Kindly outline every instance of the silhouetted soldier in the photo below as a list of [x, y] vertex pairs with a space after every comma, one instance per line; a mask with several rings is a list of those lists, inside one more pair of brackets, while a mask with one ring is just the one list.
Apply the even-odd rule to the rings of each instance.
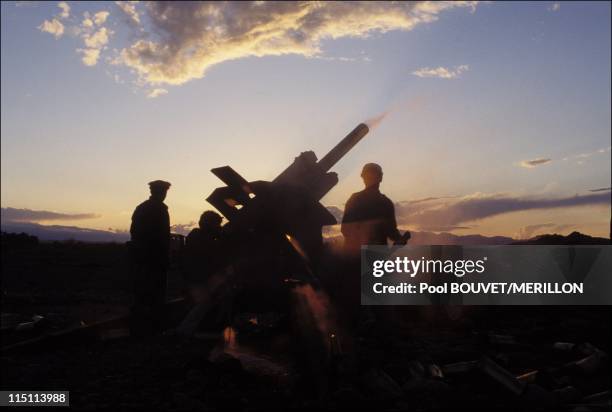
[[209, 327], [226, 326], [231, 316], [235, 292], [234, 271], [232, 259], [233, 248], [231, 239], [223, 231], [221, 224], [223, 219], [221, 215], [213, 211], [204, 211], [199, 220], [199, 227], [192, 230], [187, 237], [182, 262], [182, 268], [194, 306], [176, 329], [179, 334], [189, 336], [195, 332], [205, 318]]
[[187, 237], [185, 246], [186, 270], [187, 280], [194, 282], [202, 281], [219, 269], [220, 265], [227, 262], [222, 262], [222, 259], [225, 254], [222, 243], [222, 216], [215, 212], [210, 210], [204, 212], [199, 219], [199, 227], [192, 230]]
[[158, 331], [161, 327], [161, 310], [165, 301], [167, 277], [166, 273], [169, 261], [170, 232], [170, 224], [167, 206], [163, 202], [170, 186], [168, 182], [157, 180], [149, 183], [151, 193], [150, 198], [137, 206], [132, 216], [130, 249], [134, 272], [135, 292], [135, 303], [133, 311], [135, 334], [146, 334]]
[[199, 226], [190, 232], [186, 239], [186, 246], [192, 245], [195, 246], [205, 246], [220, 239], [222, 226], [221, 225], [223, 217], [211, 210], [203, 212], [199, 220]]
[[344, 236], [347, 250], [355, 253], [359, 251], [361, 245], [386, 245], [389, 238], [397, 244], [405, 244], [410, 235], [408, 231], [402, 236], [397, 228], [393, 202], [380, 192], [379, 188], [383, 175], [382, 169], [378, 164], [368, 163], [363, 167], [361, 175], [365, 185], [365, 189], [352, 195], [346, 204], [341, 227], [341, 231]]
[[[341, 227], [345, 240], [345, 248], [348, 253], [349, 265], [345, 271], [343, 285], [346, 294], [344, 298], [350, 314], [352, 310], [352, 321], [354, 325], [359, 324], [361, 315], [367, 318], [366, 322], [372, 322], [379, 327], [386, 328], [393, 328], [395, 324], [395, 310], [392, 306], [368, 307], [360, 313], [359, 306], [360, 292], [359, 277], [360, 263], [359, 254], [361, 245], [387, 245], [390, 238], [397, 245], [404, 245], [410, 237], [410, 232], [406, 231], [402, 237], [397, 227], [393, 202], [379, 191], [379, 187], [383, 177], [382, 168], [376, 163], [367, 163], [362, 170], [361, 176], [365, 185], [365, 189], [352, 195], [346, 204]], [[385, 258], [390, 249], [381, 256], [379, 252], [369, 253], [365, 259]]]

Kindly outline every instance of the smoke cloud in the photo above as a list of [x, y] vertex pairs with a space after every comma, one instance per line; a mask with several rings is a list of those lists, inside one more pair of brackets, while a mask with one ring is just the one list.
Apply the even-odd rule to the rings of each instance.
[[368, 127], [371, 130], [377, 127], [384, 119], [390, 112], [390, 110], [388, 110], [384, 112], [367, 120], [364, 122]]

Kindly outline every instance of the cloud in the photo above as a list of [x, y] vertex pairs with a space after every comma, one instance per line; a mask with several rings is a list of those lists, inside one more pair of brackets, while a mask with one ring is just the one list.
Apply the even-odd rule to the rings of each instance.
[[82, 21], [81, 27], [86, 29], [93, 28], [94, 24], [93, 20], [91, 18], [87, 17]]
[[1, 209], [1, 216], [3, 223], [10, 222], [33, 222], [57, 220], [67, 221], [74, 220], [79, 220], [92, 219], [100, 217], [99, 215], [92, 213], [84, 213], [72, 214], [53, 212], [52, 211], [23, 209], [7, 207]]
[[605, 205], [609, 206], [611, 202], [609, 193], [603, 192], [567, 197], [545, 198], [521, 197], [499, 194], [487, 194], [477, 193], [448, 201], [430, 202], [425, 208], [422, 203], [415, 205], [408, 202], [401, 202], [396, 204], [396, 211], [398, 223], [403, 224], [408, 224], [425, 229], [439, 227], [456, 226], [507, 213], [531, 210], [539, 210], [582, 206]]
[[70, 15], [70, 6], [65, 2], [61, 2], [57, 5], [62, 11], [52, 19], [43, 21], [43, 23], [37, 27], [40, 31], [52, 34], [57, 40], [65, 33], [65, 28], [62, 22], [60, 22], [60, 19], [67, 19]]
[[551, 5], [550, 5], [548, 9], [553, 12], [559, 11], [560, 9], [561, 4], [558, 2], [556, 2]]
[[83, 54], [82, 61], [86, 66], [95, 66], [97, 63], [100, 56], [100, 50], [91, 48], [92, 49], [77, 49], [77, 51]]
[[[410, 31], [416, 26], [435, 22], [443, 11], [461, 8], [475, 11], [478, 1], [434, 2], [312, 2], [308, 1], [284, 2], [155, 2], [115, 1], [116, 5], [127, 18], [127, 23], [135, 29], [127, 45], [113, 49], [118, 54], [106, 60], [109, 64], [126, 66], [136, 77], [134, 83], [140, 87], [155, 88], [165, 85], [179, 85], [204, 76], [209, 68], [222, 62], [250, 57], [278, 56], [291, 54], [311, 58], [328, 58], [321, 49], [324, 41], [342, 38], [365, 38], [390, 31]], [[86, 44], [78, 50], [85, 65], [92, 66], [97, 64], [113, 33], [109, 28], [104, 32], [94, 32], [94, 27], [101, 27], [112, 17], [108, 11], [99, 11], [93, 14], [86, 12], [81, 23], [70, 28], [69, 32], [82, 37]], [[57, 17], [52, 20], [43, 22], [41, 29], [60, 37], [65, 29]], [[468, 69], [466, 64], [440, 75], [449, 79]], [[60, 17], [70, 12], [69, 4], [62, 2]], [[329, 57], [334, 60], [353, 61], [357, 57]], [[366, 56], [360, 60], [370, 60]]]
[[580, 165], [584, 164], [585, 161], [590, 158], [596, 155], [604, 154], [610, 152], [611, 148], [609, 145], [608, 147], [602, 148], [598, 150], [589, 152], [581, 153], [580, 154], [567, 156], [561, 159], [561, 160], [566, 161], [571, 160], [573, 159], [577, 161], [576, 163]]
[[425, 67], [412, 72], [416, 76], [423, 78], [433, 77], [447, 79], [453, 79], [458, 77], [464, 72], [469, 70], [469, 65], [460, 65], [452, 69], [446, 68], [441, 66], [436, 68], [431, 68]]
[[140, 17], [136, 9], [137, 1], [116, 1], [115, 3], [122, 11], [128, 18], [129, 22], [134, 25], [140, 25]]
[[95, 32], [91, 34], [87, 34], [83, 37], [85, 45], [89, 48], [93, 48], [100, 49], [108, 43], [110, 31], [106, 27], [102, 27]]
[[157, 88], [150, 90], [148, 94], [147, 95], [148, 98], [155, 98], [168, 93], [169, 92], [165, 89], [161, 88]]
[[428, 231], [437, 232], [450, 232], [456, 230], [464, 230], [471, 229], [474, 227], [470, 226], [431, 226], [427, 228]]
[[46, 20], [37, 28], [43, 32], [52, 34], [58, 40], [64, 33], [64, 26], [58, 19], [54, 18], [51, 20]]
[[552, 159], [548, 158], [535, 158], [537, 159], [528, 160], [524, 160], [520, 162], [520, 166], [526, 168], [534, 168], [552, 162]]
[[413, 205], [421, 203], [428, 202], [437, 201], [445, 199], [453, 199], [459, 197], [457, 196], [443, 196], [441, 197], [428, 197], [420, 199], [405, 201], [405, 202]]
[[62, 10], [59, 15], [59, 17], [65, 19], [69, 17], [70, 15], [70, 6], [65, 2], [59, 2], [57, 6]]
[[[84, 18], [79, 25], [74, 25], [70, 27], [69, 33], [75, 36], [80, 36], [84, 43], [85, 48], [78, 48], [77, 52], [82, 54], [82, 62], [87, 66], [95, 66], [98, 62], [102, 50], [106, 48], [110, 38], [114, 34], [112, 30], [102, 26], [107, 20], [110, 13], [103, 10], [97, 12], [92, 15], [88, 12], [84, 12]], [[70, 15], [70, 6], [65, 2], [61, 2], [57, 5], [61, 10], [57, 17], [50, 20], [46, 20], [38, 27], [41, 31], [53, 34], [56, 38], [60, 38], [65, 32], [65, 26], [57, 19], [67, 19]], [[97, 31], [96, 26], [100, 28]]]
[[[396, 203], [396, 210], [403, 211], [409, 210], [411, 215], [417, 214], [422, 211], [431, 209], [435, 208], [439, 205], [444, 203], [448, 201], [448, 199], [457, 199], [461, 196], [442, 196], [440, 197], [428, 197], [420, 199], [412, 200], [407, 200]], [[443, 225], [446, 226], [453, 226], [451, 225]]]
[[[459, 196], [430, 197], [422, 199], [400, 201], [395, 204], [395, 208], [397, 223], [401, 226], [409, 226], [414, 229], [436, 232], [447, 232], [456, 230], [475, 229], [474, 222], [484, 219], [508, 213], [532, 210], [540, 210], [587, 206], [610, 206], [611, 202], [609, 189], [595, 189], [597, 193], [564, 197], [523, 197], [504, 194], [490, 194], [476, 193], [471, 195]], [[549, 227], [553, 231], [560, 232], [576, 225], [570, 224], [561, 224], [543, 223], [545, 224], [527, 226], [519, 231], [519, 238], [528, 238], [538, 230]], [[335, 216], [339, 223], [342, 221], [343, 210], [335, 206], [328, 206], [327, 209]], [[327, 235], [338, 235], [338, 229], [330, 227], [326, 232]]]
[[85, 48], [76, 50], [82, 54], [82, 62], [87, 66], [95, 66], [98, 62], [102, 51], [108, 43], [113, 31], [105, 27], [99, 27], [96, 31], [95, 26], [99, 26], [105, 22], [109, 14], [107, 11], [100, 11], [91, 16], [87, 11], [84, 17], [85, 17], [77, 31], [81, 36], [84, 42]]
[[15, 7], [35, 7], [39, 5], [39, 1], [16, 1], [15, 3]]
[[[209, 67], [226, 61], [248, 57], [275, 56], [293, 54], [308, 57], [316, 57], [322, 54], [321, 45], [324, 40], [346, 37], [363, 38], [375, 33], [383, 33], [394, 30], [409, 31], [418, 25], [436, 21], [442, 11], [460, 7], [474, 9], [477, 2], [235, 2], [146, 2], [146, 8], [151, 35], [140, 38], [120, 52], [120, 62], [135, 71], [142, 82], [152, 85], [168, 84], [179, 85], [204, 76]], [[132, 17], [131, 8], [134, 4], [118, 3], [119, 7]], [[458, 72], [467, 70], [467, 66], [459, 66]]]
[[522, 239], [527, 239], [531, 238], [533, 233], [542, 229], [545, 229], [550, 228], [556, 226], [554, 223], [545, 223], [541, 224], [529, 225], [522, 228], [519, 233], [519, 238]]
[[591, 189], [590, 192], [606, 192], [611, 191], [612, 188], [610, 187], [606, 187], [608, 188], [603, 188]]
[[100, 11], [96, 13], [95, 13], [93, 17], [93, 20], [95, 24], [99, 26], [103, 24], [106, 20], [110, 13], [107, 11]]

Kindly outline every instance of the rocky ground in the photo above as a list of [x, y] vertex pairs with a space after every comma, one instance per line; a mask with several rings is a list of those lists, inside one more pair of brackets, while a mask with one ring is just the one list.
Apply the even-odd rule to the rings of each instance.
[[[198, 410], [335, 409], [408, 410], [425, 411], [477, 409], [509, 411], [520, 410], [610, 410], [610, 367], [611, 333], [609, 309], [588, 307], [476, 308], [403, 308], [395, 311], [388, 309], [365, 312], [356, 328], [345, 327], [339, 320], [338, 336], [320, 346], [326, 350], [318, 353], [312, 342], [304, 339], [309, 333], [294, 317], [271, 313], [233, 313], [233, 330], [204, 330], [189, 339], [170, 333], [144, 340], [119, 335], [92, 342], [68, 343], [48, 349], [38, 347], [18, 352], [2, 351], [2, 390], [69, 390], [72, 408], [83, 410], [110, 408], [118, 410]], [[107, 245], [97, 249], [89, 245], [48, 245], [43, 248], [3, 252], [3, 311], [28, 318], [37, 313], [48, 318], [47, 326], [59, 328], [83, 320], [87, 322], [125, 313], [130, 301], [124, 251], [120, 245]], [[172, 293], [179, 295], [182, 286], [174, 273]], [[325, 342], [331, 336], [318, 336]], [[48, 313], [57, 313], [56, 321]]]

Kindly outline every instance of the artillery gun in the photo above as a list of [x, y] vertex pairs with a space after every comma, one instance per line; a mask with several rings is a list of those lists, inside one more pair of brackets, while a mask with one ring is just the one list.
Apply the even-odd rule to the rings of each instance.
[[[224, 256], [217, 256], [216, 271], [206, 288], [206, 299], [200, 299], [198, 303], [177, 329], [181, 334], [192, 334], [200, 322], [212, 312], [217, 311], [230, 318], [236, 309], [258, 313], [271, 312], [283, 313], [292, 312], [292, 295], [288, 292], [306, 284], [314, 288], [321, 286], [317, 275], [319, 260], [323, 250], [322, 231], [323, 226], [337, 223], [335, 217], [318, 201], [338, 183], [338, 176], [329, 170], [358, 143], [369, 131], [368, 125], [360, 124], [319, 161], [313, 151], [303, 152], [281, 173], [273, 181], [248, 181], [228, 165], [210, 170], [227, 185], [215, 189], [206, 200], [229, 220], [223, 227], [223, 246], [218, 252]], [[307, 343], [314, 335], [311, 330], [312, 335], [300, 340]], [[299, 333], [306, 333], [307, 327]], [[231, 319], [226, 324], [233, 324]]]
[[369, 131], [368, 126], [362, 123], [341, 140], [332, 150], [319, 160], [313, 151], [303, 152], [281, 173], [273, 181], [248, 181], [229, 166], [215, 168], [210, 171], [228, 186], [216, 188], [206, 200], [226, 217], [228, 221], [224, 230], [230, 235], [247, 235], [251, 237], [290, 242], [293, 247], [311, 266], [316, 264], [322, 250], [322, 226], [337, 224], [335, 217], [318, 201], [338, 183], [337, 174], [329, 170], [350, 151]]

